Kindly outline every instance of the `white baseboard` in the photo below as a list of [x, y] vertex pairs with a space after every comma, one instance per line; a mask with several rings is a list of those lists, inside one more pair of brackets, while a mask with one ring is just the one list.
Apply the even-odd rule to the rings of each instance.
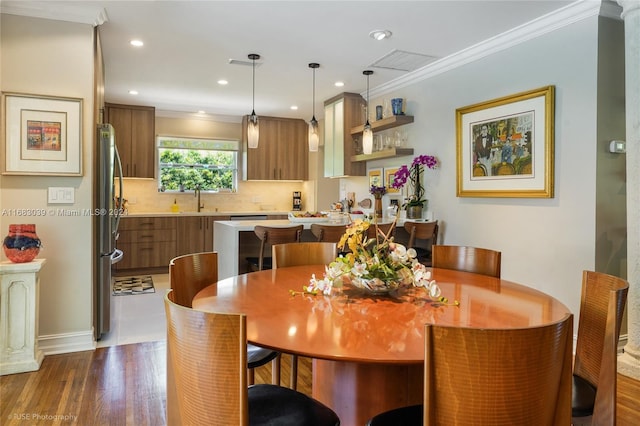
[[49, 355], [85, 351], [92, 351], [96, 349], [96, 342], [95, 342], [92, 330], [82, 332], [40, 336], [39, 335], [38, 340], [39, 349], [43, 351], [44, 355]]

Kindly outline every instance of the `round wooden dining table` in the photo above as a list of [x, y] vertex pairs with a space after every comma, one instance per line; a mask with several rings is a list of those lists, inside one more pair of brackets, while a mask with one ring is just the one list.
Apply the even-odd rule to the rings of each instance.
[[282, 268], [239, 275], [222, 280], [203, 289], [193, 299], [193, 308], [206, 311], [247, 314], [247, 342], [283, 352], [312, 358], [312, 396], [335, 410], [344, 426], [362, 426], [372, 416], [386, 410], [423, 402], [424, 327], [425, 323], [476, 328], [524, 328], [558, 322], [570, 311], [566, 306], [550, 296], [534, 289], [502, 279], [472, 273], [433, 268], [432, 275], [449, 301], [458, 301], [460, 305], [445, 305], [431, 301], [423, 288], [401, 289], [388, 295], [371, 296], [358, 289], [346, 287], [332, 296], [291, 293], [291, 289], [300, 293], [313, 275], [320, 278], [324, 272], [324, 264]]

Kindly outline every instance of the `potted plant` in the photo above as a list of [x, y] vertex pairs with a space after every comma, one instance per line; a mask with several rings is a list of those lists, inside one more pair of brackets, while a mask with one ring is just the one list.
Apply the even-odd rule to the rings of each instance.
[[432, 169], [436, 168], [438, 164], [438, 160], [434, 156], [428, 155], [420, 155], [414, 158], [410, 166], [405, 165], [401, 166], [395, 174], [392, 186], [397, 189], [403, 188], [409, 182], [411, 186], [412, 190], [402, 207], [406, 209], [407, 213], [407, 218], [412, 219], [421, 218], [423, 209], [427, 200], [424, 197], [425, 191], [422, 182], [422, 174], [425, 167]]

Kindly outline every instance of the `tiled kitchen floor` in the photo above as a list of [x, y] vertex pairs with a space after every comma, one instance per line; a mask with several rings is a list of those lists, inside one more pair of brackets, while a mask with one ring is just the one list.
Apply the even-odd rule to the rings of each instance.
[[111, 331], [103, 336], [101, 340], [97, 342], [97, 347], [104, 347], [143, 342], [162, 340], [166, 339], [166, 322], [163, 301], [164, 295], [170, 287], [168, 274], [152, 275], [155, 289], [155, 293], [123, 296], [111, 296]]

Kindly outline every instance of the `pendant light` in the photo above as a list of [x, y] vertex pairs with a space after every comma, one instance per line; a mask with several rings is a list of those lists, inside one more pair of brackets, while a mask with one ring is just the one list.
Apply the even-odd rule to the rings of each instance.
[[249, 54], [248, 58], [252, 60], [253, 72], [253, 89], [252, 108], [252, 112], [248, 120], [247, 134], [248, 138], [248, 148], [258, 148], [259, 134], [258, 117], [255, 113], [255, 61], [260, 59], [260, 55], [256, 54]]
[[369, 122], [369, 76], [373, 74], [373, 71], [369, 70], [366, 70], [362, 73], [367, 76], [367, 94], [365, 114], [366, 114], [366, 122], [364, 126], [362, 144], [363, 142], [363, 154], [372, 154], [373, 150], [373, 134], [371, 126]]
[[312, 118], [309, 123], [308, 132], [308, 137], [309, 151], [314, 152], [318, 151], [319, 141], [319, 135], [318, 122], [315, 117], [315, 70], [321, 65], [317, 63], [310, 63], [308, 66], [313, 69], [313, 85], [312, 108], [313, 111]]

